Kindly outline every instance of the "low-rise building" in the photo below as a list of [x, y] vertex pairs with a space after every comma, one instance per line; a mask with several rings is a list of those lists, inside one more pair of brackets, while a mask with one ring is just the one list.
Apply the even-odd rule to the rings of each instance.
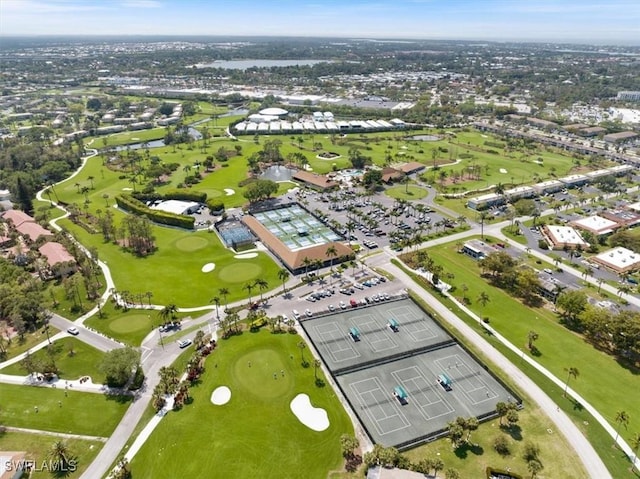
[[565, 248], [572, 249], [584, 249], [590, 245], [581, 237], [580, 233], [573, 228], [568, 226], [548, 225], [544, 225], [542, 228], [542, 233], [552, 249], [560, 250]]
[[619, 274], [622, 274], [640, 269], [640, 255], [624, 247], [617, 247], [599, 254], [596, 256], [591, 258], [591, 260]]
[[338, 187], [338, 183], [330, 179], [325, 175], [317, 174], [304, 171], [298, 171], [292, 176], [292, 180], [300, 182], [309, 187], [313, 189], [321, 191], [325, 191], [336, 188]]
[[465, 242], [463, 246], [460, 251], [461, 252], [475, 259], [479, 260], [484, 258], [495, 251], [491, 246], [479, 240], [471, 240], [466, 242]]
[[570, 224], [576, 228], [589, 232], [597, 236], [607, 235], [612, 233], [621, 226], [617, 222], [597, 215], [594, 215], [570, 222]]
[[622, 132], [609, 134], [604, 136], [603, 140], [608, 143], [621, 143], [637, 138], [638, 134], [632, 131], [624, 131]]
[[76, 263], [74, 258], [66, 249], [62, 244], [55, 242], [47, 242], [38, 249], [41, 255], [46, 258], [52, 277], [64, 277], [74, 272], [76, 268]]

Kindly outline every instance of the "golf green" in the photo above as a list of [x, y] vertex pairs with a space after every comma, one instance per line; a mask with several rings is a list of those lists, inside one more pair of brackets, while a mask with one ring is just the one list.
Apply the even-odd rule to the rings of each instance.
[[193, 236], [188, 236], [179, 239], [175, 243], [175, 247], [179, 250], [185, 252], [191, 252], [199, 250], [204, 248], [210, 244], [205, 238]]
[[240, 283], [257, 278], [262, 273], [262, 269], [259, 265], [248, 263], [237, 263], [226, 266], [218, 273], [220, 281], [232, 283]]
[[406, 186], [397, 186], [389, 188], [385, 190], [385, 194], [390, 197], [396, 199], [414, 200], [421, 199], [427, 196], [428, 192], [426, 189], [411, 185]]
[[120, 333], [129, 333], [144, 330], [149, 330], [151, 323], [149, 315], [143, 314], [136, 314], [134, 315], [126, 315], [114, 320], [109, 324], [109, 328], [115, 332]]
[[269, 400], [283, 396], [293, 394], [293, 384], [291, 371], [287, 369], [292, 364], [285, 364], [280, 353], [273, 350], [264, 349], [252, 351], [239, 357], [232, 370], [233, 375], [238, 384], [244, 389], [235, 393], [252, 395], [256, 400]]

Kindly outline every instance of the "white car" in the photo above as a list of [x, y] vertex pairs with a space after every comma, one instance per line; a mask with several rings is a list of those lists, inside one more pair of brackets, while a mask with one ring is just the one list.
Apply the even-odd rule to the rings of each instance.
[[331, 312], [335, 311], [335, 306], [333, 304], [329, 304], [328, 308]]
[[294, 317], [296, 320], [300, 318], [300, 314], [297, 310], [293, 310], [292, 312]]
[[312, 312], [310, 309], [306, 309], [305, 313], [307, 317], [311, 317], [313, 313]]
[[343, 310], [347, 308], [347, 305], [344, 301], [340, 301], [339, 305], [342, 310], [343, 308]]
[[79, 334], [79, 330], [76, 327], [72, 326], [73, 327], [69, 327], [67, 330], [68, 333], [75, 336]]
[[187, 347], [192, 344], [192, 341], [188, 339], [186, 339], [178, 341], [178, 344], [181, 349], [183, 349]]

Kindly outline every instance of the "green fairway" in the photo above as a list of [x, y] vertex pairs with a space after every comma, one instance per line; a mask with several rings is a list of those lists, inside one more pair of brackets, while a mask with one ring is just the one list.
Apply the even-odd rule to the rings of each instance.
[[[139, 346], [144, 338], [153, 331], [157, 331], [157, 327], [162, 323], [158, 310], [150, 310], [142, 311], [133, 309], [126, 312], [121, 309], [115, 309], [112, 303], [108, 303], [103, 309], [103, 318], [95, 315], [85, 321], [85, 325], [98, 331], [105, 335], [132, 346]], [[176, 318], [183, 318], [189, 315], [187, 313], [176, 313]]]
[[[613, 357], [597, 350], [579, 336], [559, 324], [557, 315], [547, 308], [531, 308], [512, 298], [505, 292], [491, 285], [479, 276], [480, 271], [476, 261], [465, 255], [459, 254], [454, 244], [447, 244], [428, 249], [429, 256], [447, 272], [454, 272], [454, 278], [446, 281], [457, 287], [455, 297], [461, 297], [461, 285], [467, 285], [466, 296], [472, 301], [470, 307], [478, 316], [490, 318], [491, 325], [515, 345], [521, 347], [524, 354], [530, 354], [526, 348], [528, 332], [532, 330], [539, 334], [536, 346], [541, 354], [534, 358], [559, 378], [566, 379], [566, 368], [577, 367], [580, 374], [577, 379], [571, 381], [571, 387], [592, 404], [615, 427], [614, 419], [617, 411], [626, 411], [630, 416], [629, 432], [640, 428], [640, 402], [636, 391], [640, 391], [640, 377], [637, 372], [621, 366]], [[486, 292], [490, 298], [484, 307], [476, 300], [482, 292]], [[611, 391], [622, 392], [612, 397]]]
[[[5, 431], [0, 436], [0, 451], [23, 451], [27, 453], [26, 458], [34, 461], [38, 464], [51, 459], [50, 452], [54, 443], [61, 439], [50, 435]], [[70, 458], [74, 460], [76, 467], [73, 472], [69, 466], [69, 474], [64, 474], [64, 478], [75, 478], [80, 477], [87, 467], [95, 458], [103, 446], [103, 442], [64, 438], [62, 440], [68, 449]], [[56, 476], [47, 470], [35, 470], [29, 475], [29, 479], [49, 479]]]
[[204, 238], [192, 236], [188, 237], [184, 237], [179, 239], [174, 243], [176, 248], [180, 251], [186, 252], [190, 252], [197, 251], [206, 247], [210, 243]]
[[404, 186], [397, 186], [385, 189], [385, 194], [390, 197], [396, 199], [412, 200], [416, 200], [424, 198], [429, 193], [426, 189], [413, 185], [408, 185]]
[[[53, 360], [58, 369], [58, 375], [61, 379], [72, 380], [78, 379], [82, 376], [91, 376], [94, 382], [99, 383], [103, 382], [103, 374], [99, 372], [97, 367], [102, 359], [104, 354], [98, 350], [92, 347], [74, 337], [65, 337], [54, 342], [48, 347], [35, 352], [32, 356], [35, 361], [39, 361], [48, 362]], [[2, 374], [23, 375], [29, 374], [18, 362], [1, 370]]]
[[110, 397], [103, 394], [78, 392], [71, 389], [65, 391], [63, 382], [58, 389], [4, 384], [0, 384], [0, 397], [3, 405], [0, 411], [0, 421], [3, 425], [67, 433], [107, 437], [111, 434], [123, 416], [131, 401], [131, 396], [116, 396]]
[[[314, 377], [314, 367], [302, 368], [299, 347], [300, 336], [287, 334], [274, 335], [267, 331], [248, 333], [219, 343], [219, 347], [208, 357], [202, 382], [191, 389], [190, 393], [194, 400], [193, 404], [185, 406], [181, 411], [168, 413], [132, 461], [132, 471], [135, 478], [176, 477], [196, 477], [206, 470], [208, 478], [285, 478], [324, 479], [331, 470], [341, 469], [342, 460], [339, 439], [342, 433], [353, 434], [353, 427], [330, 386], [316, 387]], [[316, 432], [303, 425], [290, 410], [290, 402], [299, 393], [308, 394], [314, 407], [319, 407], [327, 410], [330, 426], [326, 431]], [[210, 400], [211, 393], [219, 386], [228, 386], [231, 391], [231, 399], [227, 404], [220, 406], [213, 405]], [[310, 356], [307, 350], [304, 355], [309, 360]]]

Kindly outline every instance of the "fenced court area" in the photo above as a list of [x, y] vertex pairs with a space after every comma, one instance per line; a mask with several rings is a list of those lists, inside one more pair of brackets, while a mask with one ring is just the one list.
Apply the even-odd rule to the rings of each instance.
[[[410, 298], [310, 319], [301, 323], [360, 421], [374, 442], [403, 449], [424, 442], [441, 434], [446, 428], [447, 423], [459, 416], [485, 418], [494, 414], [496, 402], [520, 401], [417, 305]], [[351, 334], [353, 327], [359, 331], [359, 341], [354, 341]], [[390, 319], [396, 319], [397, 330], [392, 329]], [[448, 387], [440, 383], [444, 376], [449, 380]]]
[[257, 212], [252, 214], [264, 227], [286, 245], [289, 250], [294, 251], [312, 246], [325, 244], [333, 241], [342, 240], [341, 236], [336, 233], [324, 224], [318, 219], [298, 204], [292, 204], [281, 208]]

